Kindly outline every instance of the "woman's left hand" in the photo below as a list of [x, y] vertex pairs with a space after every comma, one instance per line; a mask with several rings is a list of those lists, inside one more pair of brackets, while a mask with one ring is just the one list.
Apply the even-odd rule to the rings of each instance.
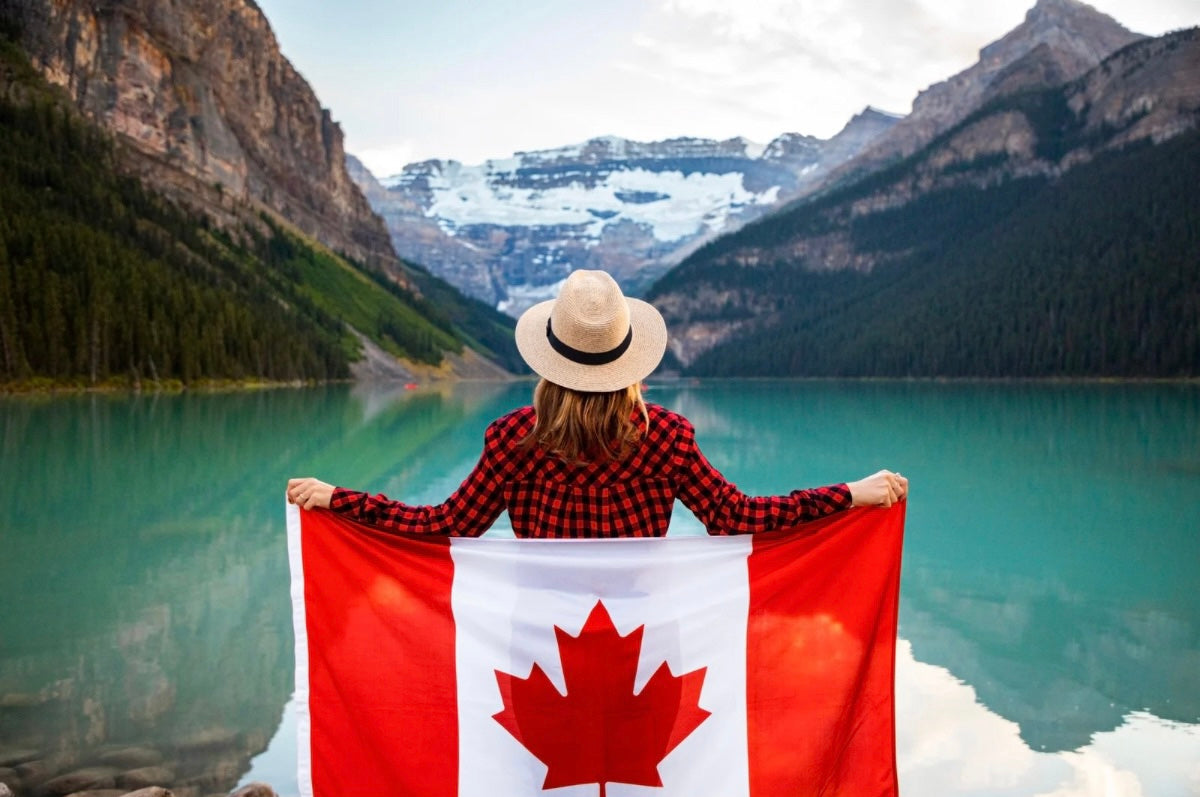
[[331, 501], [334, 486], [311, 477], [290, 479], [288, 482], [287, 493], [288, 502], [299, 506], [304, 509], [323, 508], [329, 508]]
[[886, 470], [883, 470], [857, 481], [848, 483], [852, 498], [852, 505], [857, 507], [866, 506], [881, 506], [888, 507], [907, 498], [908, 490], [908, 479], [899, 474]]

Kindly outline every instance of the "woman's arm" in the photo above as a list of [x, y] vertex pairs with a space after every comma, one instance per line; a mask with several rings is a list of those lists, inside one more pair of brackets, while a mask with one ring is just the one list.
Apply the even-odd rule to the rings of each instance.
[[785, 496], [754, 497], [746, 495], [721, 475], [704, 456], [695, 441], [693, 427], [681, 418], [683, 424], [676, 442], [676, 454], [674, 461], [679, 498], [702, 522], [710, 534], [741, 534], [769, 531], [811, 521], [854, 506], [887, 505], [904, 498], [907, 493], [907, 480], [884, 470], [856, 482], [794, 491]]
[[411, 505], [389, 499], [382, 494], [372, 496], [364, 492], [334, 486], [311, 477], [288, 480], [288, 501], [306, 509], [326, 508], [362, 523], [390, 532], [460, 536], [478, 536], [486, 531], [504, 509], [502, 483], [491, 463], [491, 450], [494, 439], [489, 430], [482, 455], [472, 471], [455, 492], [443, 503], [435, 506]]
[[423, 505], [410, 505], [389, 499], [383, 494], [374, 495], [341, 487], [333, 487], [329, 508], [334, 512], [379, 529], [396, 533], [431, 534], [466, 537], [482, 535], [504, 509], [501, 492], [497, 489], [493, 490], [486, 478], [481, 478], [477, 468], [444, 503], [435, 506]]

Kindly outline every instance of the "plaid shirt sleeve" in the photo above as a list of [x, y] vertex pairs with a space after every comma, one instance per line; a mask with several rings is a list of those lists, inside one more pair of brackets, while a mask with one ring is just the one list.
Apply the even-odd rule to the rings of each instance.
[[845, 483], [810, 489], [796, 490], [785, 496], [749, 497], [724, 478], [709, 462], [696, 444], [693, 426], [685, 419], [678, 415], [680, 426], [674, 446], [673, 464], [677, 477], [678, 497], [705, 526], [709, 534], [718, 535], [743, 534], [770, 531], [808, 522], [852, 507], [851, 491]]
[[331, 499], [330, 510], [388, 532], [464, 536], [474, 537], [484, 534], [504, 509], [503, 484], [497, 468], [497, 431], [500, 421], [488, 427], [483, 454], [474, 468], [455, 492], [442, 504], [434, 506], [414, 506], [391, 500], [382, 494], [373, 495], [336, 486]]

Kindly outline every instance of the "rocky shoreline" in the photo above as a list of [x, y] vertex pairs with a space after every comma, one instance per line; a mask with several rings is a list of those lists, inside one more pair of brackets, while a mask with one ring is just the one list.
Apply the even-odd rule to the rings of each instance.
[[108, 745], [90, 750], [84, 756], [61, 753], [48, 754], [34, 750], [0, 750], [0, 797], [279, 797], [271, 786], [261, 783], [251, 783], [231, 791], [222, 790], [219, 783], [237, 779], [236, 773], [213, 770], [196, 757], [186, 755], [184, 750], [162, 750], [147, 746], [128, 746]]

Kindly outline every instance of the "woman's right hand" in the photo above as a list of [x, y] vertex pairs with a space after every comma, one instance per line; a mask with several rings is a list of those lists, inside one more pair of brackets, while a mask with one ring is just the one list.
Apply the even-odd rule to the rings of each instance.
[[852, 498], [852, 505], [856, 507], [867, 506], [880, 506], [889, 507], [893, 504], [906, 499], [908, 492], [908, 479], [899, 474], [886, 470], [881, 470], [876, 473], [857, 481], [848, 483]]
[[288, 480], [287, 498], [290, 503], [296, 504], [304, 509], [329, 508], [334, 486], [311, 477], [297, 478]]

